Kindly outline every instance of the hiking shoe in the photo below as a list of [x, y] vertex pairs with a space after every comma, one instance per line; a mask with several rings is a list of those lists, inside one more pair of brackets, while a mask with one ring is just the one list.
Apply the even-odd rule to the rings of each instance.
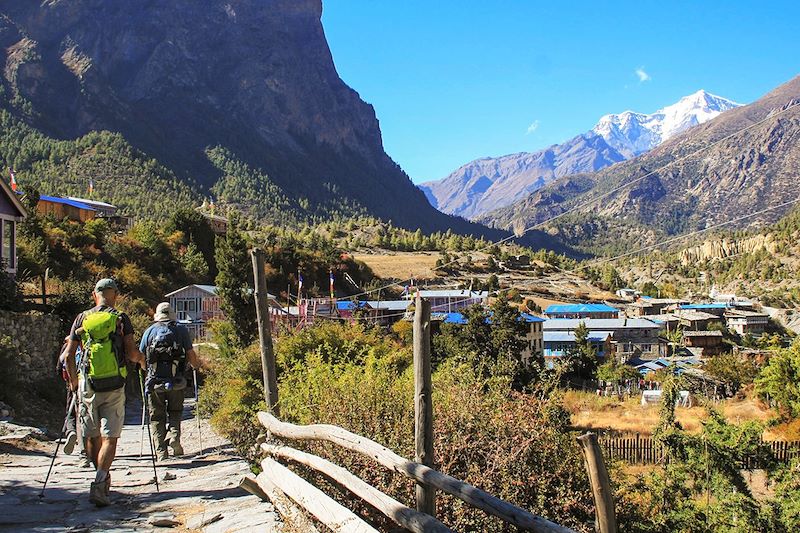
[[77, 442], [77, 435], [75, 431], [70, 431], [67, 436], [64, 445], [63, 449], [65, 454], [70, 455], [73, 453], [75, 446]]
[[91, 462], [86, 455], [82, 455], [79, 460], [78, 463], [78, 467], [83, 468], [94, 468]]
[[98, 507], [104, 507], [110, 505], [111, 502], [106, 490], [107, 481], [91, 482], [89, 500]]
[[169, 446], [172, 450], [172, 455], [176, 457], [184, 455], [184, 451], [181, 444], [179, 440], [174, 440], [170, 442]]
[[166, 461], [170, 458], [166, 450], [164, 451], [157, 451], [156, 456], [156, 460], [160, 462]]

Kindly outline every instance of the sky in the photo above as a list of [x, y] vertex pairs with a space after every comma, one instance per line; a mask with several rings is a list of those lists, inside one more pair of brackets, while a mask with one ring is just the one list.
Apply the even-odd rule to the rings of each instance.
[[337, 69], [342, 79], [376, 109], [387, 153], [400, 164], [415, 183], [442, 178], [460, 166], [477, 158], [541, 149], [589, 130], [602, 115], [628, 110], [650, 113], [700, 89], [743, 103], [750, 102], [800, 73], [800, 2], [686, 2], [678, 1], [554, 2], [514, 0], [323, 0], [323, 25]]

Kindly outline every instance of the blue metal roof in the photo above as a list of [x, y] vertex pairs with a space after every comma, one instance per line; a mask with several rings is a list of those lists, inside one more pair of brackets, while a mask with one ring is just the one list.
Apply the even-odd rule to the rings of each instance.
[[680, 309], [692, 309], [696, 310], [709, 309], [726, 309], [729, 305], [725, 303], [706, 303], [704, 304], [686, 304], [677, 306]]
[[546, 320], [542, 318], [531, 314], [525, 313], [524, 312], [520, 314], [522, 320], [529, 323], [538, 322], [543, 322]]
[[88, 205], [81, 202], [64, 198], [42, 195], [40, 195], [40, 200], [48, 201], [48, 202], [67, 205], [73, 207], [80, 209], [91, 211], [96, 211], [96, 209]]
[[336, 301], [337, 309], [342, 311], [349, 310], [354, 310], [358, 308], [365, 308], [370, 307], [368, 303], [363, 301]]
[[462, 313], [452, 312], [454, 313], [446, 313], [445, 316], [444, 323], [453, 324], [457, 324], [462, 325], [467, 324], [467, 320]]
[[618, 312], [618, 309], [605, 304], [554, 304], [547, 307], [545, 314], [568, 313], [595, 313]]

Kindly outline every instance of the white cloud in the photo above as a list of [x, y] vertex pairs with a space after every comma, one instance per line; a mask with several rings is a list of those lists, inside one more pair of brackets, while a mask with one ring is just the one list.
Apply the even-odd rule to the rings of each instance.
[[638, 78], [640, 83], [647, 82], [645, 81], [650, 81], [651, 79], [650, 75], [644, 70], [644, 67], [640, 67], [636, 69], [635, 68], [635, 73]]
[[538, 129], [540, 124], [539, 120], [536, 120], [530, 124], [527, 129], [526, 134], [527, 135], [529, 135], [533, 133]]

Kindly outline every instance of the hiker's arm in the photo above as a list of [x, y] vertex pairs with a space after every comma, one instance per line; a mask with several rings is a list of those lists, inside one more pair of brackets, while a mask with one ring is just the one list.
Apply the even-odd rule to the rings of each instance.
[[200, 361], [196, 351], [195, 351], [193, 347], [186, 350], [186, 355], [187, 359], [191, 365], [195, 369], [200, 369]]
[[123, 336], [125, 354], [128, 361], [139, 364], [143, 369], [145, 366], [145, 359], [135, 342], [133, 334], [127, 334]]
[[70, 389], [73, 391], [77, 390], [78, 386], [78, 374], [76, 360], [76, 354], [79, 343], [80, 342], [70, 338], [68, 342], [64, 357], [65, 359], [65, 365], [69, 379]]

